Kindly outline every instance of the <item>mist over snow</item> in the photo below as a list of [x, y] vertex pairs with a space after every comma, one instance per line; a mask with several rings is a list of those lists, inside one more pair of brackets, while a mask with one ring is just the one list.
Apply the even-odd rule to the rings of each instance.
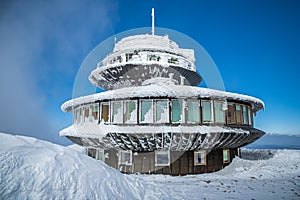
[[78, 0], [30, 1], [0, 1], [0, 91], [1, 95], [0, 102], [0, 131], [18, 133], [45, 139], [59, 143], [63, 143], [66, 139], [59, 138], [58, 131], [67, 125], [66, 122], [71, 123], [71, 117], [61, 112], [60, 107], [61, 103], [71, 98], [73, 82], [80, 64], [88, 53], [98, 42], [111, 35], [112, 29], [112, 24], [117, 5], [112, 1], [91, 1], [87, 2]]
[[265, 199], [300, 199], [300, 150], [257, 150], [243, 149], [242, 153], [243, 159], [236, 157], [229, 166], [218, 172], [214, 173], [173, 177], [168, 175], [125, 175], [101, 162], [84, 155], [81, 148], [75, 145], [64, 147], [37, 139], [23, 136], [17, 136], [0, 133], [0, 199]]

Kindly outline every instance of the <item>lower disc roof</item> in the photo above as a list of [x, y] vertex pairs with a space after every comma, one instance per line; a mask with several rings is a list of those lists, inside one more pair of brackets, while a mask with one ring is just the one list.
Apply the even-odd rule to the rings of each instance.
[[144, 85], [140, 86], [136, 86], [107, 91], [95, 94], [84, 96], [69, 100], [62, 105], [61, 108], [64, 112], [70, 112], [74, 107], [85, 104], [92, 103], [98, 101], [123, 99], [142, 98], [204, 98], [224, 100], [229, 100], [245, 102], [251, 104], [253, 111], [255, 112], [264, 108], [264, 103], [260, 99], [253, 97], [245, 95], [222, 91], [206, 88], [192, 86], [182, 85], [175, 85], [170, 79], [166, 78], [154, 78], [144, 82]]

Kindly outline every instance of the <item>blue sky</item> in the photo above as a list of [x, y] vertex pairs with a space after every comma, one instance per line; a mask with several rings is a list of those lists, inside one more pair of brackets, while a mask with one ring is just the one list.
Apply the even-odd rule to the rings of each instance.
[[185, 34], [192, 38], [202, 45], [214, 60], [221, 74], [227, 91], [251, 95], [262, 99], [266, 105], [265, 110], [258, 113], [255, 119], [255, 126], [269, 133], [290, 134], [300, 135], [300, 86], [298, 82], [300, 73], [300, 1], [241, 0], [183, 1], [152, 0], [140, 1], [81, 1], [77, 0], [31, 1], [4, 1], [0, 1], [0, 111], [0, 131], [5, 132], [32, 136], [62, 144], [68, 144], [67, 139], [58, 136], [59, 130], [66, 127], [72, 123], [71, 114], [63, 113], [59, 108], [64, 101], [71, 99], [74, 80], [81, 64], [90, 51], [101, 42], [110, 37], [121, 32], [131, 29], [151, 26], [151, 7], [155, 8], [156, 26], [175, 30]]

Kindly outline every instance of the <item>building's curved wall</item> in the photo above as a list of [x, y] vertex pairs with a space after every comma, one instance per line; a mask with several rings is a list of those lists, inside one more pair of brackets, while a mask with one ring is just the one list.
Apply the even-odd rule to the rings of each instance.
[[103, 149], [87, 148], [87, 154], [92, 157], [102, 161], [114, 168], [115, 168], [124, 173], [160, 174], [180, 175], [195, 174], [214, 172], [220, 170], [230, 163], [235, 156], [239, 156], [239, 149], [216, 149], [209, 151], [205, 150], [187, 151], [163, 151], [141, 152], [137, 152], [127, 151], [112, 149]]
[[222, 100], [200, 99], [193, 98], [183, 99], [177, 99], [158, 98], [154, 99], [136, 99], [132, 100], [128, 99], [124, 100], [114, 100], [98, 102], [79, 106], [73, 109], [74, 124], [82, 124], [88, 121], [91, 122], [98, 123], [103, 122], [108, 124], [123, 125], [149, 125], [158, 124], [156, 125], [168, 124], [181, 125], [179, 124], [192, 125], [237, 125], [253, 127], [253, 119], [252, 108], [248, 104], [240, 102], [229, 102]]

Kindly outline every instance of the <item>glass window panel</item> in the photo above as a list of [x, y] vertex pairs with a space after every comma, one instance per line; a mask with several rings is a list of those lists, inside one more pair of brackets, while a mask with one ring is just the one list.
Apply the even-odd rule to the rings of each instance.
[[166, 100], [157, 100], [156, 103], [156, 116], [155, 114], [156, 118], [156, 122], [159, 123], [166, 123], [170, 120], [167, 119], [169, 118], [168, 115], [168, 101]]
[[122, 102], [113, 102], [112, 105], [113, 106], [112, 121], [114, 123], [123, 123], [123, 115], [122, 106]]
[[249, 125], [253, 125], [253, 120], [252, 122], [253, 119], [252, 114], [252, 110], [249, 106], [248, 108], [248, 113]]
[[223, 162], [226, 163], [230, 162], [230, 152], [227, 148], [226, 150], [223, 150]]
[[206, 151], [202, 150], [198, 151], [195, 151], [194, 154], [194, 164], [197, 165], [206, 165]]
[[102, 149], [98, 149], [97, 152], [97, 158], [95, 159], [103, 161], [105, 160], [104, 154], [104, 150]]
[[101, 106], [101, 120], [105, 122], [109, 122], [109, 104], [107, 103], [102, 103]]
[[244, 124], [248, 124], [248, 116], [247, 107], [246, 106], [242, 106], [243, 114], [243, 120]]
[[211, 101], [202, 101], [202, 112], [203, 122], [205, 123], [212, 122], [212, 118], [211, 105]]
[[140, 122], [147, 123], [153, 123], [153, 111], [152, 100], [142, 100], [140, 104], [140, 114], [141, 112]]
[[242, 113], [241, 106], [238, 104], [236, 104], [236, 122], [239, 124], [243, 123], [242, 122]]
[[194, 100], [188, 99], [187, 102], [187, 121], [190, 122], [199, 123], [200, 119], [200, 113], [199, 104], [199, 100]]
[[156, 165], [159, 166], [168, 166], [169, 164], [169, 151], [156, 151]]
[[128, 123], [136, 123], [137, 121], [137, 110], [136, 101], [126, 101], [125, 104], [125, 122]]
[[183, 108], [182, 105], [182, 100], [172, 100], [172, 122], [181, 122], [183, 121], [182, 108]]
[[89, 117], [89, 107], [85, 107], [84, 112], [84, 117], [87, 118]]
[[120, 151], [119, 156], [119, 158], [120, 164], [125, 165], [132, 165], [132, 156], [131, 151]]
[[94, 120], [97, 121], [98, 121], [98, 112], [99, 108], [98, 104], [94, 104], [93, 106], [92, 104], [92, 115]]
[[215, 101], [214, 104], [215, 118], [215, 122], [218, 123], [225, 123], [225, 118], [224, 111], [222, 109], [222, 102], [220, 101]]
[[235, 115], [235, 105], [231, 103], [228, 104], [227, 117], [227, 123], [230, 124], [236, 124]]

